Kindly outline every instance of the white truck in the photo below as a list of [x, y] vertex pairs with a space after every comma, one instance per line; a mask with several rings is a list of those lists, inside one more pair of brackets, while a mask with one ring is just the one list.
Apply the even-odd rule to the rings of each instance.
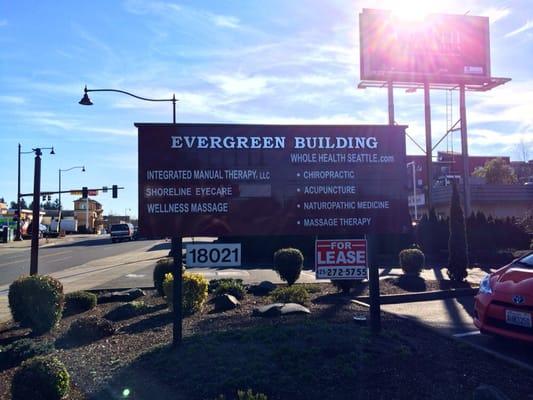
[[[76, 219], [72, 218], [65, 218], [61, 220], [61, 231], [73, 233], [77, 232], [78, 228], [78, 222]], [[59, 231], [58, 220], [55, 219], [51, 221], [50, 227], [50, 231], [57, 232]]]

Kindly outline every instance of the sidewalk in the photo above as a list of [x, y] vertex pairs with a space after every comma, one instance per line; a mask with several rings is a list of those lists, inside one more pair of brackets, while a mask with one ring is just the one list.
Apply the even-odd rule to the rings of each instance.
[[[63, 237], [53, 238], [43, 238], [39, 239], [39, 247], [42, 248], [71, 242], [86, 239], [93, 238], [100, 235], [85, 234], [67, 235]], [[6, 243], [0, 243], [0, 251], [3, 249], [12, 249], [31, 248], [31, 239], [26, 239], [19, 241], [13, 241]]]
[[[112, 281], [118, 279], [123, 279], [129, 275], [135, 275], [136, 272], [142, 269], [147, 269], [152, 270], [156, 260], [168, 254], [168, 250], [146, 251], [154, 245], [149, 245], [134, 252], [100, 259], [84, 264], [51, 274], [54, 278], [59, 279], [63, 285], [65, 293], [81, 290], [85, 290], [105, 287], [106, 282]], [[9, 289], [9, 285], [2, 285], [0, 288], [0, 322], [5, 322], [11, 318], [7, 297]], [[153, 286], [151, 271], [148, 279], [148, 286]]]

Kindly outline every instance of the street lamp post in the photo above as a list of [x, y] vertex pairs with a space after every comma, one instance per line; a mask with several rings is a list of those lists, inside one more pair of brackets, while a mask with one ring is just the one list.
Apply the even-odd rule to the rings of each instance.
[[15, 237], [15, 241], [19, 241], [22, 240], [20, 223], [21, 217], [21, 200], [20, 202], [21, 196], [21, 154], [29, 154], [34, 152], [32, 151], [27, 151], [25, 152], [21, 151], [21, 145], [19, 142], [18, 147], [18, 178], [17, 201], [17, 209], [18, 213], [16, 233]]
[[59, 188], [58, 197], [59, 201], [58, 208], [58, 232], [61, 233], [61, 226], [62, 213], [61, 192], [61, 176], [62, 172], [66, 172], [75, 169], [81, 169], [83, 173], [84, 171], [85, 173], [85, 166], [76, 166], [66, 169], [59, 169]]
[[146, 101], [157, 102], [173, 102], [173, 123], [176, 124], [176, 102], [179, 101], [175, 98], [175, 94], [173, 94], [172, 98], [168, 99], [157, 99], [141, 97], [126, 91], [114, 89], [87, 89], [86, 85], [84, 89], [84, 94], [83, 98], [79, 102], [79, 104], [84, 105], [93, 105], [93, 104], [88, 95], [88, 92], [115, 92], [125, 94], [138, 99]]
[[[170, 255], [173, 257], [174, 265], [174, 269], [173, 273], [174, 277], [173, 292], [173, 311], [174, 315], [173, 326], [173, 345], [176, 346], [180, 344], [182, 340], [182, 266], [182, 238], [178, 236], [172, 236], [171, 249]], [[94, 105], [88, 96], [88, 92], [115, 92], [125, 94], [141, 100], [157, 102], [172, 102], [173, 106], [173, 123], [176, 124], [176, 101], [175, 94], [169, 99], [154, 99], [142, 97], [133, 94], [122, 90], [112, 89], [89, 89], [85, 86], [83, 98], [78, 103], [82, 105]]]
[[30, 275], [36, 275], [38, 272], [38, 257], [40, 226], [40, 190], [41, 168], [41, 158], [43, 149], [49, 149], [51, 150], [50, 154], [55, 154], [53, 146], [50, 148], [36, 148], [31, 150], [35, 153], [34, 180], [32, 218], [32, 228], [31, 235], [32, 235], [30, 263]]

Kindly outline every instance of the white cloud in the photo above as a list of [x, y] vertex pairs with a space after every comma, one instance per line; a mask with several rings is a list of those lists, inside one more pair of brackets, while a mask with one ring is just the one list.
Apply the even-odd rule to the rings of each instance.
[[216, 15], [212, 15], [211, 18], [215, 25], [222, 27], [227, 28], [235, 29], [240, 27], [239, 20], [238, 18], [232, 16]]
[[492, 7], [485, 10], [479, 15], [484, 16], [485, 16], [489, 18], [490, 23], [494, 23], [510, 15], [511, 13], [511, 9], [509, 8], [500, 8]]
[[517, 29], [505, 34], [505, 37], [512, 37], [516, 35], [520, 34], [533, 28], [533, 21], [529, 20], [524, 24], [524, 25]]

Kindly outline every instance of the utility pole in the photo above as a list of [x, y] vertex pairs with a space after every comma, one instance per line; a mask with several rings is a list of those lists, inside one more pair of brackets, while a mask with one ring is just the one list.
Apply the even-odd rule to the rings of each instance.
[[35, 155], [34, 180], [33, 197], [33, 206], [32, 229], [31, 233], [32, 237], [31, 247], [30, 268], [30, 275], [36, 275], [38, 272], [38, 259], [40, 224], [40, 188], [41, 166], [41, 157], [42, 153], [40, 148], [34, 149]]

